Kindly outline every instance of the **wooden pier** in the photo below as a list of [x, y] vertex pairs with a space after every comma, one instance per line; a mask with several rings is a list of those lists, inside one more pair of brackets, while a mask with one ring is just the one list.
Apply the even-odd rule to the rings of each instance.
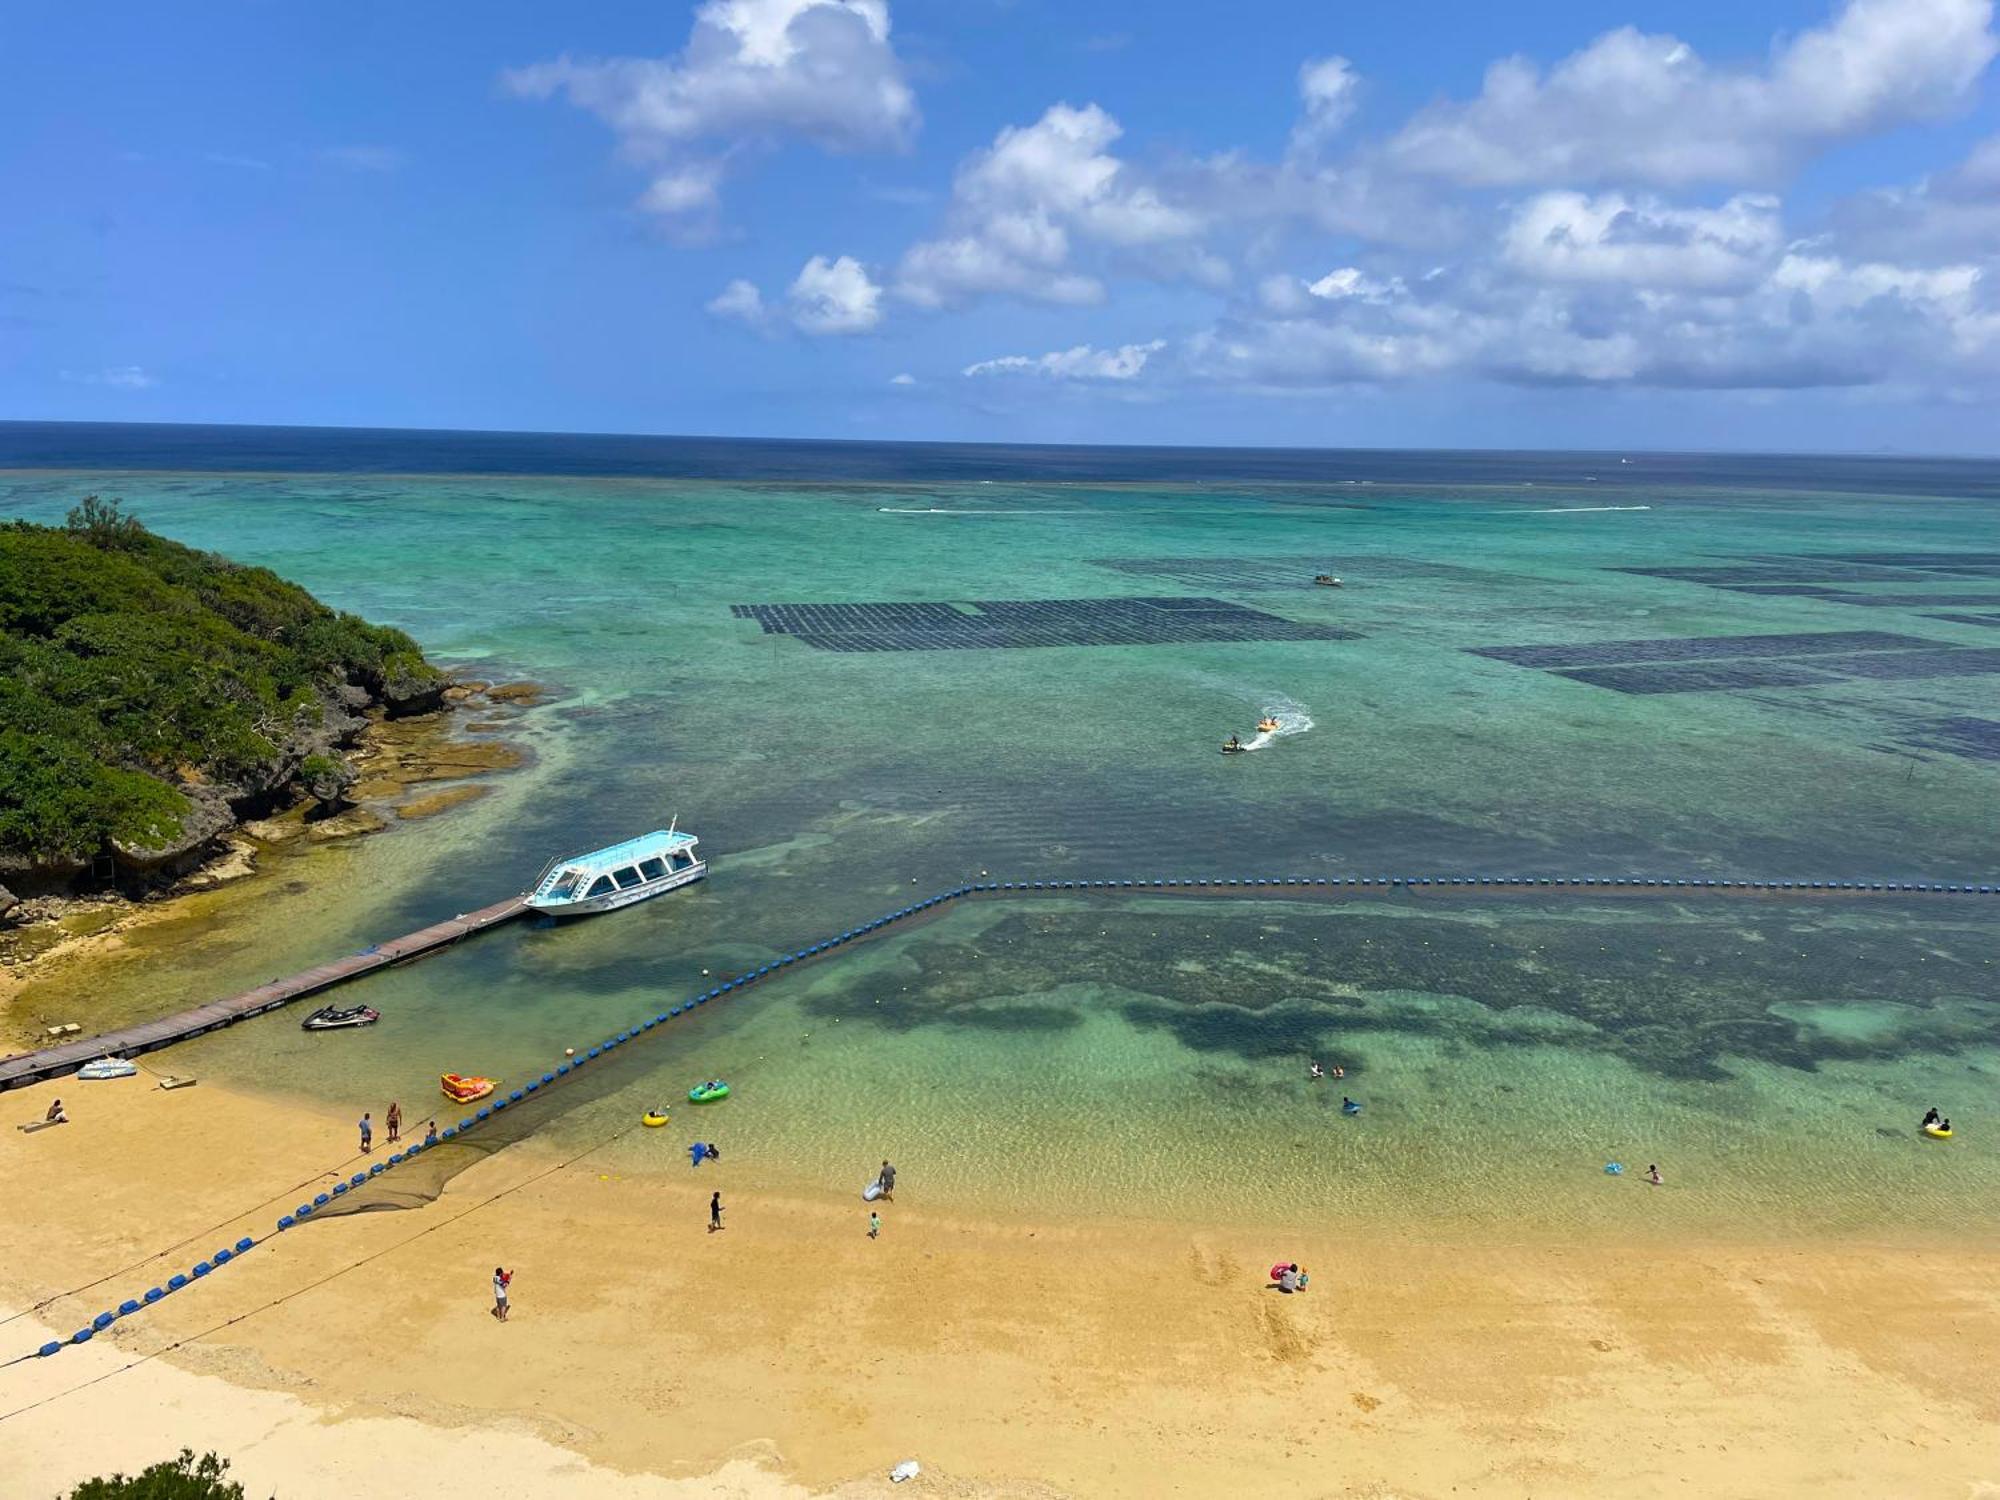
[[0, 1092], [69, 1074], [90, 1061], [110, 1055], [125, 1057], [148, 1052], [272, 1010], [353, 979], [421, 956], [518, 917], [528, 909], [524, 894], [453, 918], [288, 977], [273, 980], [245, 992], [160, 1019], [0, 1060]]

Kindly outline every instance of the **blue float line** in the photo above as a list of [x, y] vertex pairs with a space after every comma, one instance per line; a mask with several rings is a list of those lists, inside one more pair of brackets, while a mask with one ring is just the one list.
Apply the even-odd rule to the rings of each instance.
[[[836, 936], [783, 955], [620, 1032], [476, 1113], [439, 1132], [439, 1141], [455, 1138], [495, 1114], [644, 1032], [722, 996], [758, 982], [803, 959], [819, 955], [913, 915], [975, 894], [1059, 890], [1209, 889], [1286, 886], [1339, 887], [1343, 889], [1490, 886], [1603, 890], [1645, 888], [1696, 888], [1709, 891], [1835, 890], [1868, 892], [1974, 895], [2000, 895], [2000, 885], [1925, 882], [1795, 881], [1637, 877], [1459, 876], [1377, 876], [1369, 877], [1215, 877], [1200, 879], [1085, 880], [966, 883], [863, 923]], [[274, 1230], [260, 1237], [244, 1237], [145, 1293], [95, 1317], [66, 1340], [45, 1342], [35, 1353], [45, 1358], [90, 1340], [98, 1333], [210, 1275], [272, 1238], [304, 1223], [333, 1200], [429, 1150], [430, 1143], [418, 1142], [323, 1192], [278, 1219]]]

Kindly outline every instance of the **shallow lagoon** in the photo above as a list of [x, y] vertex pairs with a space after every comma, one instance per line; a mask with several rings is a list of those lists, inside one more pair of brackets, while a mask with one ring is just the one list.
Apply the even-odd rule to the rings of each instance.
[[[1619, 569], [1757, 568], [1838, 574], [1797, 555], [2000, 551], [1991, 504], [1961, 499], [1674, 488], [1402, 490], [1376, 486], [766, 485], [615, 479], [21, 474], [0, 477], [0, 507], [48, 519], [85, 491], [120, 494], [156, 530], [274, 567], [339, 605], [412, 629], [439, 658], [550, 683], [560, 696], [513, 726], [538, 759], [471, 808], [287, 865], [288, 884], [214, 899], [233, 919], [177, 923], [138, 938], [139, 961], [91, 976], [87, 991], [30, 997], [97, 1025], [226, 992], [517, 889], [551, 853], [683, 817], [716, 863], [704, 887], [592, 923], [506, 931], [367, 985], [389, 1019], [367, 1035], [306, 1038], [282, 1020], [235, 1028], [177, 1053], [208, 1075], [338, 1098], [426, 1098], [442, 1068], [523, 1076], [726, 973], [964, 879], [1459, 872], [1990, 879], [2000, 763], [1936, 747], [1929, 725], [1991, 714], [1992, 676], [1839, 676], [1795, 686], [1633, 694], [1471, 653], [1473, 647], [1875, 631], [1953, 647], [2000, 646], [1991, 625], [1817, 595], [1754, 593]], [[739, 1084], [711, 1131], [802, 1185], [846, 1182], [886, 1152], [946, 1201], [1171, 1216], [1458, 1218], [1574, 1229], [1627, 1220], [1641, 1185], [1604, 1179], [1603, 1161], [1663, 1161], [1681, 1224], [1869, 1230], [1990, 1213], [2000, 1160], [1973, 1120], [1994, 1079], [1992, 960], [2000, 903], [1458, 898], [1307, 902], [1149, 900], [984, 902], [798, 971], [630, 1048], [618, 1072], [552, 1108], [544, 1129], [578, 1143], [715, 1072]], [[1347, 638], [936, 650], [825, 651], [732, 614], [733, 605], [1063, 600], [1069, 630], [1107, 598], [1209, 598]], [[2000, 584], [1972, 575], [1825, 584], [1848, 594], [1967, 596]], [[686, 1167], [677, 1127], [617, 1142], [608, 1160]], [[1214, 753], [1268, 710], [1304, 728], [1249, 756]], [[1306, 1056], [1343, 1059], [1364, 1115], [1341, 1118], [1338, 1088], [1305, 1083]], [[1916, 1139], [1913, 1119], [1931, 1101], [1962, 1117], [1949, 1148]]]

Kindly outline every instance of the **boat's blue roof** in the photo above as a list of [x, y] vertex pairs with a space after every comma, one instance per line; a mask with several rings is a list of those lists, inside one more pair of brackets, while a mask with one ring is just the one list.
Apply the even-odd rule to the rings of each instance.
[[564, 867], [581, 867], [598, 868], [619, 864], [628, 864], [647, 857], [696, 843], [696, 836], [682, 831], [657, 830], [607, 847], [567, 857], [561, 862]]

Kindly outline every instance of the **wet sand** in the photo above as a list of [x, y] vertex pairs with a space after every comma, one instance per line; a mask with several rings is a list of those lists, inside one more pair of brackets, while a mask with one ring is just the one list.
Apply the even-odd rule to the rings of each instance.
[[[393, 1492], [421, 1472], [502, 1494], [871, 1494], [899, 1459], [923, 1462], [923, 1483], [894, 1492], [1000, 1496], [1205, 1494], [1372, 1495], [1958, 1494], [2000, 1479], [2000, 1245], [1971, 1239], [1763, 1244], [1677, 1237], [1670, 1181], [1647, 1231], [1563, 1243], [1413, 1221], [1402, 1233], [1322, 1223], [1285, 1232], [1102, 1219], [1006, 1221], [929, 1204], [909, 1168], [877, 1242], [851, 1184], [812, 1194], [761, 1188], [756, 1162], [732, 1157], [691, 1172], [675, 1127], [660, 1132], [658, 1171], [611, 1170], [528, 1141], [469, 1168], [430, 1206], [318, 1222], [282, 1237], [82, 1348], [0, 1370], [0, 1494], [42, 1495], [102, 1469], [216, 1447], [253, 1491], [298, 1496]], [[350, 1118], [208, 1086], [165, 1094], [143, 1079], [0, 1095], [0, 1302], [17, 1309], [112, 1271], [106, 1284], [0, 1326], [0, 1361], [67, 1332], [242, 1234], [262, 1234], [325, 1173], [354, 1170]], [[1307, 1265], [1311, 1290], [1290, 1298], [1268, 1288], [1266, 1266], [1281, 1256]], [[511, 1322], [491, 1318], [488, 1283], [496, 1261], [517, 1270]], [[75, 1124], [22, 1135], [56, 1091], [69, 1100]], [[707, 1193], [721, 1189], [726, 1229], [706, 1232]]]

